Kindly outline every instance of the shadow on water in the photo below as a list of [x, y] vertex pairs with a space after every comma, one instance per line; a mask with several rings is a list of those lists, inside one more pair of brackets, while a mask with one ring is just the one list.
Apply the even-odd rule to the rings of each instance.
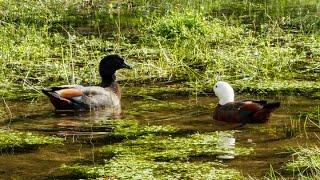
[[[234, 129], [233, 125], [217, 122], [212, 120], [212, 112], [217, 102], [216, 98], [205, 96], [207, 97], [172, 97], [160, 100], [155, 97], [151, 98], [124, 97], [122, 104], [123, 113], [120, 117], [110, 116], [110, 112], [99, 111], [93, 112], [69, 115], [58, 115], [52, 112], [52, 107], [47, 99], [44, 99], [33, 102], [8, 102], [0, 112], [5, 112], [0, 115], [1, 119], [2, 128], [9, 128], [15, 130], [36, 132], [51, 135], [57, 135], [66, 139], [65, 145], [54, 145], [42, 146], [35, 150], [23, 153], [7, 152], [3, 153], [0, 157], [0, 177], [5, 179], [16, 178], [27, 179], [25, 178], [42, 179], [57, 177], [69, 177], [58, 169], [61, 164], [79, 161], [85, 161], [91, 164], [94, 164], [102, 160], [96, 150], [98, 146], [114, 143], [108, 137], [113, 127], [108, 122], [108, 120], [115, 119], [131, 119], [138, 120], [141, 124], [160, 125], [172, 125], [181, 130], [200, 132], [207, 132], [229, 130]], [[276, 168], [280, 168], [286, 160], [290, 158], [286, 152], [288, 148], [314, 144], [320, 141], [312, 134], [320, 132], [318, 128], [309, 128], [310, 124], [305, 123], [303, 119], [299, 119], [298, 112], [305, 112], [319, 105], [319, 101], [314, 100], [302, 97], [290, 97], [256, 97], [257, 99], [262, 98], [272, 101], [280, 100], [282, 103], [281, 108], [276, 111], [271, 118], [269, 123], [260, 125], [254, 124], [249, 124], [241, 128], [235, 133], [236, 143], [249, 148], [254, 148], [254, 153], [248, 156], [242, 156], [226, 162], [230, 166], [241, 171], [243, 174], [254, 177], [263, 177], [270, 164]], [[292, 121], [298, 121], [300, 124], [292, 128]]]

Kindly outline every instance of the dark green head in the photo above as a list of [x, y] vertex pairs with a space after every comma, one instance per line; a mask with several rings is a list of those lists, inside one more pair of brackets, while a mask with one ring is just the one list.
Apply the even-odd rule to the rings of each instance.
[[100, 62], [99, 67], [99, 72], [102, 79], [102, 85], [103, 83], [105, 87], [106, 86], [113, 82], [115, 79], [115, 72], [120, 69], [133, 69], [127, 64], [126, 64], [123, 58], [116, 54], [112, 55], [105, 56]]
[[116, 54], [112, 55], [109, 55], [104, 57], [100, 62], [99, 67], [99, 71], [100, 75], [102, 78], [106, 76], [112, 76], [117, 70], [125, 68], [128, 69], [132, 69], [130, 68], [132, 67], [125, 63], [123, 58]]

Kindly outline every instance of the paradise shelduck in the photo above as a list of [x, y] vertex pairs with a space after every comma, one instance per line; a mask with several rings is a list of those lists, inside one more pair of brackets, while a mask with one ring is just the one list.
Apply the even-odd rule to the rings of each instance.
[[280, 107], [280, 102], [269, 103], [263, 100], [250, 100], [234, 101], [234, 91], [232, 87], [227, 82], [219, 81], [214, 85], [213, 91], [219, 99], [219, 103], [214, 111], [213, 118], [219, 121], [229, 122], [236, 123], [240, 123], [240, 127], [248, 123], [263, 123], [267, 122], [270, 116], [271, 112]]
[[123, 58], [118, 55], [108, 55], [103, 58], [100, 62], [99, 67], [99, 72], [102, 79], [100, 86], [86, 86], [76, 85], [67, 85], [55, 87], [47, 88], [42, 90], [43, 93], [48, 96], [51, 102], [57, 111], [75, 110], [82, 111], [104, 107], [107, 108], [117, 108], [121, 113], [121, 107], [120, 103], [121, 95], [120, 88], [116, 80], [115, 72], [120, 69], [124, 68], [131, 69], [131, 67], [125, 63]]

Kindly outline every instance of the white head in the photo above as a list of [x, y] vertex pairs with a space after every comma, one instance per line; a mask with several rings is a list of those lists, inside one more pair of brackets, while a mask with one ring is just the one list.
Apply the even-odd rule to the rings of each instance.
[[214, 85], [213, 89], [215, 94], [219, 99], [219, 104], [221, 105], [225, 105], [226, 103], [233, 102], [234, 100], [234, 91], [232, 87], [227, 82], [219, 81]]

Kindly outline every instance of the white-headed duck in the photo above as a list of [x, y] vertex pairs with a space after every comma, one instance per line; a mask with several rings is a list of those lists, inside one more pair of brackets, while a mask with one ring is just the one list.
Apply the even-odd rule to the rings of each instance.
[[219, 121], [229, 122], [236, 123], [240, 123], [241, 126], [247, 123], [263, 123], [267, 122], [270, 116], [271, 112], [280, 107], [280, 102], [276, 102], [270, 103], [264, 100], [248, 100], [234, 101], [234, 91], [232, 87], [226, 82], [218, 81], [213, 88], [215, 95], [219, 98], [219, 102], [213, 114], [213, 118]]

